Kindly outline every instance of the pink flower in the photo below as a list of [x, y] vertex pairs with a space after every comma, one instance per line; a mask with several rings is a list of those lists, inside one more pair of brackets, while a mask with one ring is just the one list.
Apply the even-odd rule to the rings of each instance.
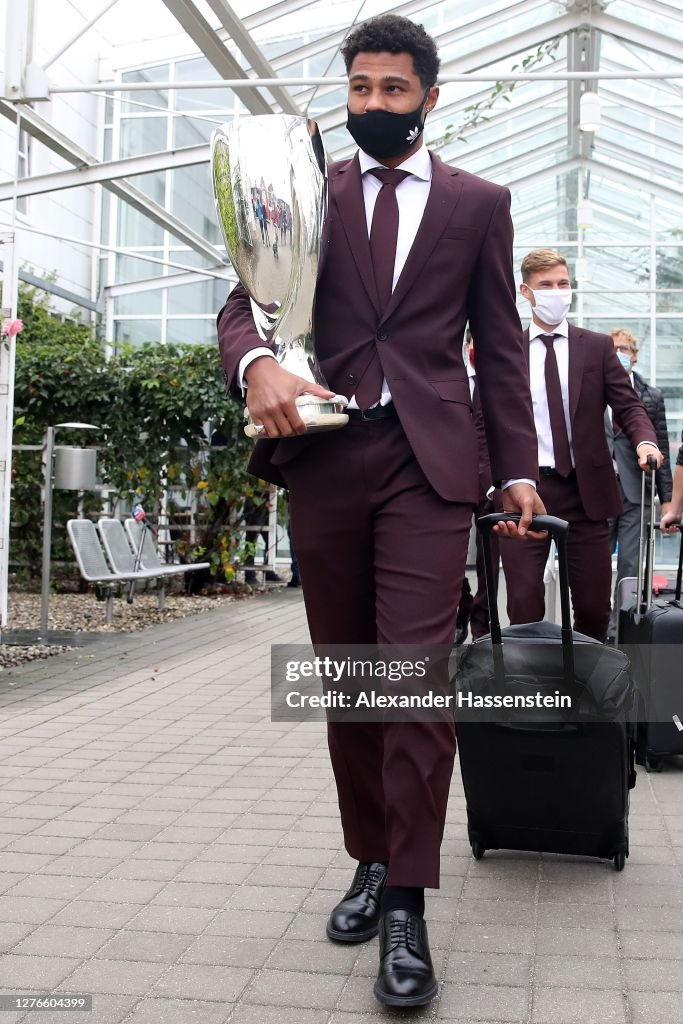
[[2, 333], [9, 337], [15, 336], [23, 331], [23, 321], [19, 319], [2, 322]]

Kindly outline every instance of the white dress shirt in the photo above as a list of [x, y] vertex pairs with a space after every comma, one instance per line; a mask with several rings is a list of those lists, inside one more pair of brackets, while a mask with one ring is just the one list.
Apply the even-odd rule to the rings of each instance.
[[538, 441], [538, 465], [546, 467], [555, 467], [555, 457], [545, 379], [545, 361], [547, 354], [546, 346], [539, 336], [551, 333], [556, 335], [553, 347], [556, 355], [561, 389], [564, 413], [573, 466], [574, 458], [572, 443], [572, 434], [569, 410], [569, 385], [568, 376], [569, 356], [568, 325], [566, 319], [548, 332], [532, 321], [529, 328], [529, 375], [535, 425]]
[[[397, 168], [410, 173], [396, 188], [396, 195], [399, 212], [399, 223], [392, 289], [394, 290], [413, 244], [425, 210], [431, 184], [432, 166], [428, 149], [423, 145]], [[367, 229], [369, 238], [375, 203], [382, 185], [381, 181], [369, 171], [377, 167], [385, 167], [377, 160], [359, 149], [359, 156]], [[252, 350], [243, 357], [238, 368], [238, 378], [244, 391], [245, 386], [244, 373], [249, 363], [260, 356], [267, 355], [273, 356], [272, 350], [264, 346]], [[383, 379], [380, 405], [387, 405], [392, 400], [386, 379]], [[359, 409], [353, 396], [349, 402], [349, 409]]]

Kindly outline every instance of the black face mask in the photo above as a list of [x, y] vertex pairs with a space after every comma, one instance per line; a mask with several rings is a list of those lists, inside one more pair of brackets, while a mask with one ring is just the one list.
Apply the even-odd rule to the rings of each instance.
[[375, 110], [360, 114], [356, 114], [347, 109], [347, 129], [360, 149], [378, 159], [398, 157], [410, 149], [422, 132], [424, 127], [422, 115], [427, 95], [427, 91], [419, 107], [412, 112], [401, 114], [383, 110]]

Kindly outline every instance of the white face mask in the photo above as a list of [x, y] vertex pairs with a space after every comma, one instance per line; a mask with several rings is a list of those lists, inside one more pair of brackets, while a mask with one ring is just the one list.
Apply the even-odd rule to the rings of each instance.
[[627, 353], [617, 352], [617, 357], [619, 361], [625, 370], [630, 373], [632, 368], [631, 361], [631, 357]]
[[533, 312], [537, 319], [546, 324], [556, 326], [566, 319], [571, 305], [572, 295], [572, 289], [537, 289], [532, 291], [536, 304], [533, 308]]

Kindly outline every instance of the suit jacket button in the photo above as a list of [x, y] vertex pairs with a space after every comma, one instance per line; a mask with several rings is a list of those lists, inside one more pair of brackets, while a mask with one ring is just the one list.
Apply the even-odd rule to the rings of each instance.
[[380, 341], [386, 341], [387, 339], [387, 333], [382, 331], [377, 334], [377, 340]]
[[352, 374], [348, 374], [346, 377], [346, 383], [350, 384], [352, 385], [356, 383], [356, 377]]

